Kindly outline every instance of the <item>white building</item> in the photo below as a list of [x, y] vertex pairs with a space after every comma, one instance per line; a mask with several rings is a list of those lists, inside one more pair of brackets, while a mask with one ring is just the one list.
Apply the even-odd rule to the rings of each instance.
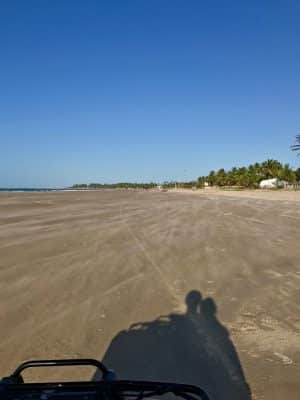
[[277, 178], [270, 178], [272, 179], [267, 179], [263, 180], [259, 183], [259, 187], [262, 189], [266, 189], [279, 188], [286, 187], [288, 184], [288, 182], [281, 180], [280, 180]]

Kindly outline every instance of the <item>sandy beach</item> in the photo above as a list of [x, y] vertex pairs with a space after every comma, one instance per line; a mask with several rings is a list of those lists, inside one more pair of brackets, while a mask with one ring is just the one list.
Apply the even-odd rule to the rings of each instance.
[[209, 188], [196, 190], [186, 189], [170, 189], [169, 192], [188, 194], [203, 195], [214, 195], [230, 197], [246, 198], [267, 200], [276, 201], [287, 201], [300, 202], [300, 190], [268, 190], [264, 189], [262, 190], [258, 189], [252, 190], [227, 190], [208, 187]]
[[[1, 334], [0, 349], [1, 365], [0, 376], [10, 373], [22, 360], [37, 358], [91, 357], [103, 360], [122, 377], [179, 380], [202, 385], [218, 400], [222, 391], [225, 398], [274, 400], [299, 398], [300, 354], [300, 192], [239, 191], [233, 192], [208, 190], [199, 192], [161, 192], [123, 191], [24, 193], [0, 193], [0, 318]], [[192, 290], [198, 291], [197, 310], [185, 298]], [[59, 371], [59, 379], [66, 373]]]

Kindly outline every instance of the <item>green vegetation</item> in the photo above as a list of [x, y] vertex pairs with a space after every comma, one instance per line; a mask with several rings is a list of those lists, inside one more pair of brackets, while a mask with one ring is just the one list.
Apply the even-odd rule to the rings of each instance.
[[166, 189], [170, 188], [171, 189], [178, 188], [191, 189], [197, 187], [197, 181], [185, 181], [187, 182], [179, 181], [165, 181], [162, 185], [162, 187]]
[[106, 183], [102, 184], [100, 183], [80, 184], [76, 184], [72, 186], [72, 189], [149, 189], [153, 188], [157, 186], [157, 184], [153, 182], [147, 183], [137, 183], [123, 182], [119, 182], [121, 183], [106, 184]]
[[300, 168], [294, 170], [287, 164], [283, 164], [276, 160], [269, 159], [269, 160], [259, 163], [252, 164], [247, 167], [234, 167], [228, 171], [221, 169], [217, 171], [211, 171], [208, 176], [202, 176], [198, 178], [198, 187], [203, 187], [206, 181], [211, 186], [218, 186], [222, 187], [227, 186], [232, 186], [244, 188], [257, 188], [262, 179], [277, 178], [292, 184], [300, 180]]
[[[259, 182], [264, 179], [275, 178], [288, 182], [290, 185], [300, 181], [300, 168], [295, 170], [290, 167], [289, 164], [283, 164], [276, 160], [269, 159], [269, 160], [259, 163], [252, 164], [247, 167], [234, 167], [226, 172], [223, 168], [216, 171], [212, 171], [206, 176], [199, 177], [197, 181], [180, 182], [172, 181], [165, 182], [161, 185], [163, 189], [174, 188], [184, 188], [188, 189], [195, 188], [203, 188], [206, 183], [211, 186], [245, 188], [256, 188], [259, 186]], [[98, 183], [82, 184], [76, 184], [72, 186], [72, 189], [151, 189], [158, 187], [158, 183], [153, 182], [145, 183], [119, 182], [121, 183], [105, 184]]]
[[298, 155], [300, 155], [300, 139], [300, 135], [297, 135], [296, 138], [296, 144], [291, 146], [291, 148], [294, 152], [295, 151], [299, 152]]
[[196, 181], [184, 182], [176, 181], [164, 181], [161, 185], [157, 183], [153, 182], [147, 183], [133, 183], [129, 182], [108, 184], [93, 183], [87, 184], [76, 184], [71, 187], [73, 189], [146, 189], [144, 190], [156, 188], [160, 185], [163, 189], [168, 189], [177, 187], [178, 188], [184, 188], [189, 189], [193, 188], [198, 187], [198, 182]]

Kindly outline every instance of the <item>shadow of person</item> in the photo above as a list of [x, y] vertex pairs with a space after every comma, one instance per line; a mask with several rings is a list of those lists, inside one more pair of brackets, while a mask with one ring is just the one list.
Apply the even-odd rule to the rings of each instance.
[[[166, 316], [161, 316], [152, 321], [133, 324], [128, 330], [121, 331], [111, 342], [102, 360], [105, 365], [116, 372], [118, 379], [151, 380], [193, 384], [200, 386], [207, 391], [212, 399], [247, 400], [251, 398], [250, 390], [245, 378], [236, 350], [227, 330], [217, 319], [217, 308], [213, 298], [203, 299], [199, 291], [193, 290], [188, 293], [186, 297], [187, 310], [185, 314], [170, 314]], [[96, 372], [93, 378], [95, 380], [100, 379]]]

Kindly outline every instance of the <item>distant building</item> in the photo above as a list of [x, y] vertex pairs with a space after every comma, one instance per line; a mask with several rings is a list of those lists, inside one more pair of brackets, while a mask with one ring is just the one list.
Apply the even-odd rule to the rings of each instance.
[[259, 183], [259, 187], [262, 189], [266, 189], [279, 188], [287, 187], [288, 183], [288, 182], [281, 180], [277, 178], [270, 178], [272, 179], [267, 179], [263, 180]]

